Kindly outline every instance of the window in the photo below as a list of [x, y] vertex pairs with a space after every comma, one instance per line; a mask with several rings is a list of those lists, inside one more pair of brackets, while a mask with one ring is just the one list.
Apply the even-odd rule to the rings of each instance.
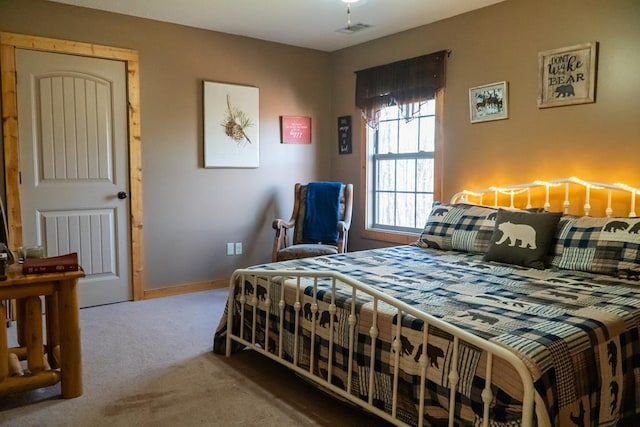
[[397, 106], [387, 107], [380, 110], [377, 130], [366, 125], [366, 140], [367, 210], [365, 237], [402, 243], [415, 241], [415, 234], [420, 233], [426, 221], [434, 200], [439, 200], [440, 169], [438, 165], [439, 153], [436, 135], [438, 124], [436, 118], [437, 97], [424, 103], [413, 105], [414, 110], [420, 110], [408, 122]]
[[441, 174], [439, 165], [441, 161], [441, 124], [440, 120], [445, 82], [445, 64], [449, 51], [443, 50], [430, 54], [356, 71], [356, 103], [368, 125], [362, 132], [366, 140], [362, 182], [366, 182], [366, 204], [363, 237], [399, 243], [413, 243], [425, 223], [433, 201], [440, 199]]

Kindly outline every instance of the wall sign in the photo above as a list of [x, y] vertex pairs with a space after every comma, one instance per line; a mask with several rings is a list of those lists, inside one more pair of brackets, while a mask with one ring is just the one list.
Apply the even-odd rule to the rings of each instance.
[[538, 53], [539, 72], [538, 85], [538, 97], [537, 102], [539, 108], [595, 102], [595, 92], [597, 53], [597, 41]]
[[352, 137], [351, 116], [339, 116], [338, 119], [338, 154], [352, 154]]
[[311, 118], [302, 116], [280, 116], [281, 143], [286, 144], [311, 144]]

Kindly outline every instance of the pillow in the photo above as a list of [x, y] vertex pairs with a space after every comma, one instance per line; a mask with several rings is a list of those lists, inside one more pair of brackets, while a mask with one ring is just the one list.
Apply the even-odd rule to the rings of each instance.
[[452, 205], [444, 204], [435, 205], [416, 244], [417, 246], [435, 248], [445, 250], [458, 250], [481, 254], [486, 252], [494, 229], [495, 219], [498, 209], [484, 206], [460, 203]]
[[562, 213], [535, 213], [512, 211], [500, 209], [496, 215], [495, 227], [488, 250], [484, 257], [485, 261], [495, 261], [539, 269], [544, 269], [546, 260]]
[[[495, 220], [499, 208], [467, 203], [443, 204], [436, 202], [418, 240], [415, 244], [419, 246], [447, 250], [459, 250], [483, 255], [487, 250], [495, 227]], [[544, 208], [534, 208], [525, 210], [504, 208], [512, 211], [525, 212], [541, 212]]]
[[640, 272], [640, 218], [564, 217], [559, 225], [555, 244], [553, 248], [551, 264], [556, 267], [564, 269], [584, 271], [638, 279]]

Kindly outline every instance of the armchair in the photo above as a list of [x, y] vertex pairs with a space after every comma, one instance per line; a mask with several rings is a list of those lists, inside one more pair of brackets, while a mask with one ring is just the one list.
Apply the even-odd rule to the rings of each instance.
[[[351, 224], [353, 193], [353, 185], [329, 182], [323, 183], [295, 184], [293, 213], [290, 220], [278, 219], [274, 220], [272, 225], [275, 231], [275, 235], [272, 252], [272, 261], [278, 261], [342, 253], [346, 252], [348, 239], [348, 232]], [[323, 226], [332, 236], [322, 240], [321, 235]], [[335, 220], [335, 228], [331, 227]]]

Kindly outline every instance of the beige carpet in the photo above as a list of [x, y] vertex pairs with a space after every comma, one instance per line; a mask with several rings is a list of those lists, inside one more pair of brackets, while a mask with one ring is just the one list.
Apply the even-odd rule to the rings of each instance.
[[[66, 400], [61, 398], [59, 385], [35, 391], [0, 398], [0, 426], [188, 426], [199, 425], [234, 426], [387, 426], [385, 422], [317, 391], [307, 383], [270, 360], [250, 351], [243, 351], [228, 358], [211, 353], [213, 333], [219, 321], [227, 295], [226, 289], [138, 302], [130, 302], [90, 308], [81, 310], [84, 392], [80, 398]], [[15, 335], [15, 326], [9, 330], [9, 335]]]

